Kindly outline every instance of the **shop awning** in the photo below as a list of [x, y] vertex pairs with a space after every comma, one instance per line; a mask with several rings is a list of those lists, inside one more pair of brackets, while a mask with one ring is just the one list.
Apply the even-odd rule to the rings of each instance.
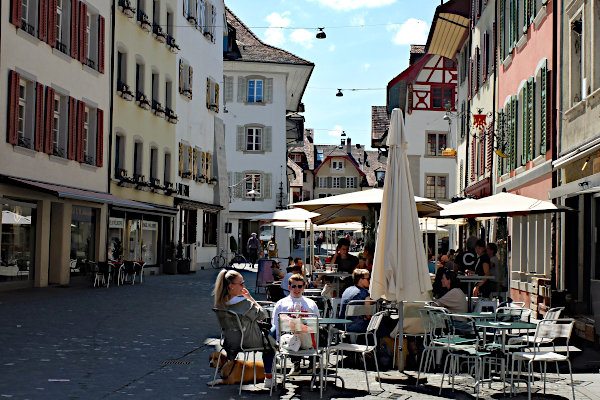
[[463, 42], [468, 35], [470, 20], [470, 10], [471, 2], [467, 0], [450, 0], [436, 8], [426, 46], [426, 53], [438, 55], [453, 59], [460, 48]]
[[217, 204], [213, 204], [196, 201], [187, 199], [179, 198], [174, 199], [175, 204], [180, 206], [181, 208], [193, 210], [198, 209], [206, 210], [216, 212], [220, 211], [225, 208]]

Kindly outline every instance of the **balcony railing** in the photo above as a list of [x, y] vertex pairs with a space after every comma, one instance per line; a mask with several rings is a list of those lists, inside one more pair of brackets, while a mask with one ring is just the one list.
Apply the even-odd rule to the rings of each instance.
[[133, 177], [133, 181], [138, 185], [146, 185], [145, 176], [140, 174], [134, 174]]
[[122, 98], [129, 101], [133, 100], [134, 96], [129, 86], [125, 83], [119, 80], [117, 82], [117, 91]]
[[159, 116], [160, 117], [164, 117], [165, 113], [165, 109], [162, 107], [161, 103], [155, 100], [152, 100], [152, 109], [155, 115]]
[[156, 178], [150, 178], [150, 185], [155, 188], [159, 188], [160, 186], [160, 179]]
[[136, 92], [136, 101], [141, 108], [146, 109], [150, 109], [151, 105], [146, 95], [142, 92], [138, 90]]
[[165, 110], [165, 117], [169, 123], [170, 122], [173, 123], [177, 123], [178, 119], [178, 117], [173, 110], [168, 107], [166, 107]]
[[166, 34], [163, 29], [159, 24], [155, 23], [153, 23], [153, 27], [152, 28], [153, 34], [158, 41], [162, 43], [164, 43], [166, 40], [167, 35]]

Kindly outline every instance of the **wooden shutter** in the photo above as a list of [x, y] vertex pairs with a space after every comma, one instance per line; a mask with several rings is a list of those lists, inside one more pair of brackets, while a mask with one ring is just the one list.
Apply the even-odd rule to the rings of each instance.
[[273, 78], [268, 78], [264, 80], [264, 99], [265, 103], [272, 103], [273, 101]]
[[233, 102], [233, 77], [229, 76], [225, 76], [224, 79], [225, 86], [224, 95], [224, 101], [225, 103], [229, 102]]
[[523, 28], [521, 32], [526, 33], [529, 23], [529, 0], [523, 0]]
[[473, 59], [469, 57], [469, 66], [468, 85], [468, 99], [471, 100], [473, 95]]
[[199, 177], [197, 173], [198, 153], [198, 149], [196, 148], [193, 149], [192, 162], [192, 178], [195, 182], [198, 178], [199, 180]]
[[179, 159], [178, 172], [179, 176], [182, 177], [183, 175], [183, 144], [181, 141], [179, 144], [179, 156], [178, 161]]
[[103, 167], [103, 135], [104, 117], [104, 113], [102, 109], [97, 109], [97, 119], [96, 152], [96, 163], [97, 167]]
[[12, 0], [11, 3], [11, 16], [10, 14], [11, 23], [19, 28], [21, 28], [22, 21], [22, 0]]
[[52, 87], [47, 87], [46, 90], [45, 121], [45, 132], [44, 149], [45, 153], [49, 154], [53, 154], [53, 150], [54, 118], [54, 103], [55, 91]]
[[49, 0], [48, 7], [48, 33], [47, 42], [52, 48], [56, 47], [57, 35], [56, 37], [57, 15], [57, 0]]
[[235, 197], [239, 198], [243, 198], [244, 196], [246, 184], [245, 182], [241, 182], [244, 180], [245, 176], [244, 174], [240, 172], [236, 172], [235, 175], [235, 184], [234, 182], [235, 187], [234, 194], [235, 192]]
[[528, 129], [527, 136], [528, 134], [528, 156], [527, 158], [529, 162], [535, 158], [535, 149], [536, 145], [535, 140], [535, 88], [533, 76], [528, 79], [527, 86], [528, 90], [527, 91], [527, 107]]
[[527, 108], [527, 101], [528, 89], [526, 83], [521, 90], [521, 98], [522, 102], [521, 107], [521, 113], [522, 118], [521, 125], [522, 132], [521, 143], [521, 165], [525, 165], [527, 161], [528, 147], [529, 142], [528, 138], [529, 128], [529, 122]]
[[333, 177], [329, 176], [327, 178], [326, 176], [327, 182], [327, 188], [332, 188], [332, 178]]
[[475, 86], [474, 93], [477, 93], [480, 87], [481, 82], [480, 78], [481, 68], [481, 63], [480, 48], [478, 45], [475, 49], [474, 72]]
[[219, 83], [215, 83], [215, 94], [214, 92], [215, 99], [214, 97], [215, 105], [216, 107], [214, 111], [218, 113], [219, 111], [219, 92], [220, 88]]
[[491, 124], [488, 130], [488, 134], [486, 137], [487, 142], [486, 157], [486, 162], [487, 166], [486, 171], [490, 172], [491, 174], [492, 168], [493, 155], [494, 147], [494, 138], [495, 140], [493, 129], [495, 128]]
[[239, 76], [238, 79], [237, 102], [243, 103], [246, 102], [247, 98], [246, 79], [247, 78]]
[[549, 114], [548, 99], [549, 99], [548, 90], [548, 79], [547, 60], [546, 60], [541, 68], [540, 91], [540, 154], [545, 154], [547, 145], [547, 138]]
[[246, 143], [245, 136], [245, 128], [242, 126], [237, 126], [236, 145], [236, 150], [239, 151], [244, 151], [246, 150], [245, 141]]
[[486, 159], [487, 158], [486, 153], [486, 136], [482, 134], [479, 143], [479, 149], [478, 149], [480, 154], [479, 161], [479, 175], [484, 175], [485, 171]]
[[79, 4], [79, 0], [71, 0], [71, 16], [70, 39], [71, 53], [71, 57], [75, 59], [79, 59], [79, 44], [78, 40], [79, 26], [78, 28], [79, 22], [78, 16]]
[[188, 14], [188, 4], [189, 0], [183, 0], [183, 15], [186, 20], [187, 20]]
[[75, 160], [76, 156], [76, 148], [77, 116], [77, 101], [73, 97], [69, 97], [69, 111], [68, 134], [68, 142], [67, 157], [71, 160]]
[[[506, 154], [506, 149], [504, 143], [505, 143], [504, 126], [504, 117], [503, 110], [499, 109], [497, 116], [498, 145], [498, 148], [503, 151], [504, 154]], [[504, 175], [504, 158], [497, 157], [497, 172], [498, 176]]]
[[83, 135], [84, 131], [85, 106], [86, 104], [82, 101], [78, 101], [77, 108], [78, 113], [77, 118], [77, 126], [76, 139], [77, 141], [76, 152], [77, 161], [81, 163], [84, 162], [84, 158], [85, 152]]
[[499, 15], [500, 20], [499, 33], [500, 33], [499, 38], [499, 50], [500, 62], [504, 62], [505, 52], [505, 14], [506, 0], [501, 0], [500, 3], [500, 17]]
[[471, 170], [470, 177], [470, 181], [474, 181], [476, 177], [476, 153], [477, 149], [476, 144], [476, 139], [477, 138], [473, 137], [471, 143], [471, 167], [470, 172]]
[[105, 65], [105, 18], [99, 15], [98, 24], [98, 30], [99, 28], [98, 37], [98, 70], [100, 73], [104, 73]]
[[[193, 168], [193, 151], [191, 145], [188, 145], [187, 148], [188, 167], [186, 172], [191, 172], [190, 169]], [[188, 177], [191, 177], [191, 174], [188, 174]]]
[[262, 191], [263, 196], [262, 197], [266, 199], [271, 199], [272, 195], [271, 193], [272, 191], [271, 184], [272, 186], [272, 174], [270, 173], [265, 173], [267, 174], [262, 174], [261, 178], [264, 178], [262, 183], [263, 185]]
[[9, 144], [18, 145], [18, 116], [19, 94], [20, 74], [12, 69], [9, 76], [9, 90], [7, 128], [7, 140]]
[[487, 80], [488, 71], [489, 53], [490, 44], [489, 41], [489, 34], [486, 30], [483, 35], [483, 45], [482, 68], [482, 81], [484, 84]]
[[181, 58], [179, 61], [179, 92], [180, 94], [183, 93], [184, 86], [183, 83], [183, 67], [184, 69], [183, 61]]
[[492, 29], [488, 38], [489, 43], [488, 50], [491, 53], [489, 58], [490, 64], [488, 68], [488, 74], [495, 72], [495, 67], [497, 56], [497, 49], [495, 40], [497, 36], [496, 31], [496, 23], [495, 20], [492, 24]]
[[513, 156], [511, 170], [517, 169], [518, 158], [517, 160], [518, 142], [518, 105], [517, 96], [513, 95], [511, 99], [511, 131], [510, 133], [512, 137], [512, 145], [513, 143], [512, 151], [513, 149], [512, 156]]
[[476, 13], [476, 1], [478, 0], [471, 0], [471, 29], [474, 29], [475, 25]]
[[80, 2], [79, 21], [79, 47], [80, 45], [79, 54], [79, 61], [85, 64], [87, 60], [87, 40], [88, 42], [87, 33], [87, 6], [84, 2]]
[[39, 0], [38, 15], [38, 37], [41, 41], [48, 42], [48, 9], [49, 3], [48, 5], [49, 0]]
[[266, 152], [271, 152], [272, 150], [272, 126], [268, 126], [263, 128], [263, 150]]
[[340, 188], [345, 189], [347, 187], [346, 182], [346, 177], [341, 177], [340, 180]]
[[193, 74], [193, 69], [191, 65], [189, 66], [188, 67], [188, 87], [190, 95], [190, 99], [192, 95]]
[[36, 85], [36, 94], [35, 117], [35, 125], [34, 148], [35, 150], [40, 152], [44, 150], [44, 87], [41, 83], [37, 82]]

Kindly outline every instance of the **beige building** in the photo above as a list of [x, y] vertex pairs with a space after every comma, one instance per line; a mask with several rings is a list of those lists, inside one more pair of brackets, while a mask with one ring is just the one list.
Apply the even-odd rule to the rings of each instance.
[[351, 192], [360, 191], [360, 185], [365, 174], [351, 155], [341, 149], [336, 148], [328, 154], [327, 154], [321, 164], [315, 169], [314, 176], [315, 182], [314, 197], [319, 198]]
[[175, 108], [178, 83], [177, 55], [178, 49], [175, 26], [177, 7], [177, 0], [140, 0], [119, 2], [115, 11], [113, 105], [113, 128], [111, 133], [110, 192], [117, 196], [145, 203], [143, 208], [116, 206], [110, 208], [109, 231], [109, 248], [113, 248], [115, 243], [122, 242], [124, 259], [144, 260], [149, 267], [159, 267], [165, 256], [162, 252], [166, 244], [171, 241], [173, 220], [176, 210], [173, 206], [173, 197], [183, 186], [174, 186], [174, 177], [177, 172], [176, 161], [179, 157], [175, 139], [177, 118]]
[[72, 276], [83, 275], [98, 261], [105, 260], [105, 241], [107, 217], [107, 203], [114, 204], [122, 201], [107, 194], [107, 136], [109, 101], [109, 67], [106, 63], [111, 14], [109, 2], [96, 0], [42, 2], [35, 0], [14, 0], [1, 2], [0, 83], [0, 119], [5, 124], [6, 134], [0, 146], [0, 205], [2, 209], [2, 223], [0, 227], [0, 286], [4, 289], [31, 285], [41, 287], [51, 284], [68, 284]]

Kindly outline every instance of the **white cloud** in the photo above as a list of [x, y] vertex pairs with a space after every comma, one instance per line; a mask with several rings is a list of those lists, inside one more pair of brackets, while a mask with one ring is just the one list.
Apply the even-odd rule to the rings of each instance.
[[335, 45], [333, 44], [332, 43], [329, 47], [329, 51], [332, 52], [335, 50]]
[[309, 31], [305, 29], [295, 29], [290, 35], [290, 39], [294, 42], [299, 44], [308, 49], [312, 48], [313, 44], [313, 40], [315, 37], [315, 33]]
[[328, 7], [338, 10], [347, 11], [353, 10], [361, 8], [374, 8], [388, 5], [392, 4], [396, 2], [396, 0], [309, 0], [312, 1], [317, 1], [321, 4]]
[[392, 39], [393, 43], [397, 45], [422, 44], [426, 43], [429, 30], [428, 24], [424, 21], [413, 18], [407, 19], [407, 21], [400, 25], [396, 24], [390, 24], [385, 28], [390, 32], [395, 32]]
[[343, 130], [341, 126], [337, 125], [335, 126], [334, 126], [333, 130], [328, 131], [328, 134], [329, 136], [340, 137], [343, 132]]
[[350, 19], [350, 25], [355, 26], [364, 26], [365, 24], [365, 20], [363, 16], [356, 16]]
[[370, 63], [366, 63], [364, 65], [363, 63], [363, 68], [366, 72], [370, 67], [371, 65]]
[[283, 28], [289, 26], [291, 21], [287, 16], [291, 12], [285, 12], [281, 14], [274, 12], [266, 16], [266, 21], [271, 25], [265, 32], [265, 42], [271, 45], [276, 46], [280, 46], [284, 44], [286, 40], [284, 35]]

